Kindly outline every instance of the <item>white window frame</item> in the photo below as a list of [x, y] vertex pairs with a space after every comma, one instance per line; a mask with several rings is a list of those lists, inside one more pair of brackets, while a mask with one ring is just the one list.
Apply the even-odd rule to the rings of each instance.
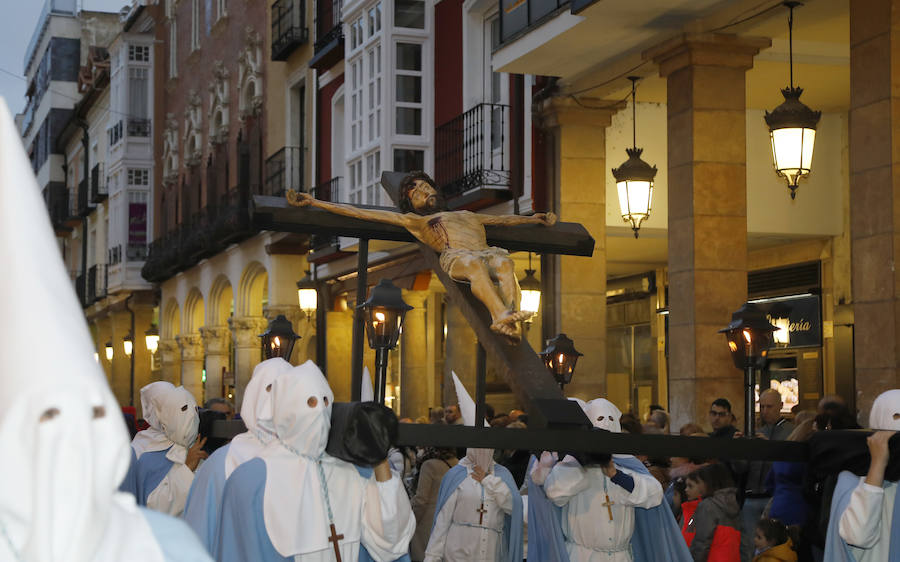
[[228, 16], [227, 15], [227, 0], [216, 0], [216, 21]]
[[192, 3], [191, 8], [191, 53], [200, 49], [200, 29], [201, 25], [200, 14], [200, 0], [191, 0]]
[[169, 72], [168, 74], [169, 78], [177, 78], [178, 74], [177, 73], [177, 18], [172, 17], [169, 23], [170, 27], [169, 40]]

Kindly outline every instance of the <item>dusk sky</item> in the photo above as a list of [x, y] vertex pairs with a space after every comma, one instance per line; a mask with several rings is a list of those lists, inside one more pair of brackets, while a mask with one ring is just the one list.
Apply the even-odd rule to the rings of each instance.
[[[0, 51], [0, 97], [5, 98], [10, 109], [14, 114], [24, 110], [26, 85], [24, 77], [23, 58], [44, 4], [44, 0], [0, 0], [0, 10], [5, 15], [0, 20], [0, 35], [3, 47]], [[130, 0], [81, 0], [82, 8], [88, 10], [116, 12], [125, 5], [130, 4]]]

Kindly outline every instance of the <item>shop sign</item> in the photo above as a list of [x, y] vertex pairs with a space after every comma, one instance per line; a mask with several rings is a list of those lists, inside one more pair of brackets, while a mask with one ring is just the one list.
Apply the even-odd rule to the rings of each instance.
[[786, 347], [791, 348], [798, 347], [821, 346], [822, 336], [820, 298], [816, 295], [807, 295], [766, 302], [757, 302], [757, 306], [765, 312], [770, 323], [781, 328], [773, 334], [775, 347], [781, 348]]

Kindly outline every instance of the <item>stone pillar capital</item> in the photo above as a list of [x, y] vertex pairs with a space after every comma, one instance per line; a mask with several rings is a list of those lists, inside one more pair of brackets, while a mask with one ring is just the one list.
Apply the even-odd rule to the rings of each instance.
[[165, 362], [173, 358], [174, 354], [180, 353], [179, 343], [174, 339], [169, 340], [160, 340], [158, 343], [158, 349], [162, 356], [162, 360]]
[[592, 127], [604, 129], [610, 125], [612, 116], [626, 106], [625, 101], [611, 101], [594, 98], [581, 97], [577, 100], [568, 96], [564, 97], [556, 96], [542, 102], [539, 107], [539, 112], [542, 118], [543, 124], [546, 128], [556, 128], [570, 126]]
[[228, 353], [228, 345], [231, 336], [231, 332], [229, 326], [205, 326], [200, 328], [200, 332], [207, 354], [212, 355], [223, 355]]
[[263, 317], [231, 317], [228, 322], [232, 332], [235, 346], [239, 348], [251, 348], [260, 346], [260, 341], [258, 336], [265, 331], [268, 321]]
[[188, 361], [193, 360], [202, 360], [204, 355], [203, 341], [202, 336], [198, 333], [192, 333], [190, 334], [184, 334], [176, 336], [176, 340], [181, 350], [182, 360]]
[[660, 76], [665, 77], [676, 71], [689, 66], [712, 66], [733, 68], [747, 70], [753, 67], [753, 59], [760, 50], [771, 46], [771, 39], [764, 37], [753, 37], [716, 33], [683, 33], [646, 50], [641, 54], [645, 60], [651, 60], [659, 66]]

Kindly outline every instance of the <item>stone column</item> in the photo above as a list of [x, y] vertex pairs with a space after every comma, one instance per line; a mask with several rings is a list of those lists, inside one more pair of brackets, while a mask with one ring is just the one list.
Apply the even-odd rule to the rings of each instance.
[[446, 308], [447, 335], [446, 340], [446, 355], [442, 388], [442, 407], [457, 403], [455, 388], [451, 376], [451, 371], [455, 372], [474, 399], [477, 363], [477, 337], [459, 308], [448, 302]]
[[743, 415], [742, 372], [734, 368], [723, 336], [716, 332], [728, 323], [732, 314], [747, 298], [746, 121], [745, 76], [759, 50], [770, 45], [770, 39], [717, 34], [681, 35], [643, 53], [659, 65], [660, 75], [667, 78], [669, 216], [668, 220], [669, 336], [669, 402], [674, 428], [691, 421], [705, 423], [709, 402], [718, 397], [729, 398], [740, 426]]
[[161, 354], [161, 380], [167, 381], [177, 386], [180, 384], [181, 374], [181, 354], [178, 342], [174, 339], [169, 340], [160, 340], [158, 347], [158, 353]]
[[206, 357], [205, 364], [206, 370], [205, 399], [223, 396], [222, 379], [223, 368], [227, 370], [229, 363], [229, 356], [231, 337], [229, 326], [216, 326], [208, 327], [204, 326], [199, 329], [204, 345]]
[[851, 68], [849, 134], [852, 289], [855, 329], [854, 340], [856, 399], [860, 422], [865, 426], [872, 401], [885, 390], [900, 386], [900, 274], [895, 266], [900, 260], [900, 150], [900, 68], [896, 63], [900, 55], [900, 22], [900, 0], [874, 0], [850, 3], [850, 60]]
[[[131, 329], [131, 317], [129, 313], [117, 311], [109, 314], [111, 330], [110, 340], [113, 345], [113, 357], [111, 367], [110, 385], [118, 402], [123, 405], [129, 404], [129, 394], [131, 386], [131, 359], [125, 355], [123, 341]], [[134, 350], [141, 341], [135, 341]]]
[[[289, 362], [294, 365], [299, 365], [312, 358], [307, 353], [306, 339], [309, 335], [308, 324], [306, 316], [299, 307], [299, 305], [271, 305], [265, 308], [264, 313], [267, 322], [271, 321], [279, 315], [283, 315], [291, 322], [294, 332], [301, 337], [296, 342], [291, 355]], [[293, 295], [296, 296], [296, 290]]]
[[198, 333], [175, 336], [181, 351], [181, 386], [192, 393], [200, 406], [205, 400], [203, 389], [202, 376], [204, 365], [204, 352], [202, 336]]
[[258, 336], [265, 331], [268, 321], [263, 317], [249, 317], [233, 317], [229, 319], [229, 325], [232, 333], [234, 349], [235, 390], [234, 403], [240, 405], [243, 395], [243, 391], [249, 381], [255, 367], [262, 359], [260, 340]]
[[559, 260], [558, 305], [558, 331], [566, 333], [584, 355], [579, 361], [575, 377], [565, 393], [589, 399], [605, 395], [606, 388], [606, 178], [611, 173], [606, 164], [605, 135], [613, 114], [625, 106], [598, 99], [580, 98], [578, 103], [570, 97], [556, 97], [545, 102], [542, 108], [543, 125], [554, 131], [559, 165], [558, 172], [559, 193], [556, 208], [561, 220], [583, 224], [595, 241], [593, 257], [560, 256]]
[[406, 313], [401, 342], [401, 359], [402, 371], [400, 379], [400, 411], [401, 417], [410, 417], [414, 419], [419, 416], [427, 415], [430, 401], [428, 394], [428, 371], [427, 367], [428, 353], [426, 341], [428, 331], [426, 327], [426, 299], [429, 293], [425, 291], [403, 291], [403, 300], [414, 308]]
[[351, 358], [353, 314], [352, 309], [341, 311], [326, 311], [327, 355], [327, 376], [329, 385], [333, 391], [336, 401], [349, 401], [352, 395], [351, 390]]

